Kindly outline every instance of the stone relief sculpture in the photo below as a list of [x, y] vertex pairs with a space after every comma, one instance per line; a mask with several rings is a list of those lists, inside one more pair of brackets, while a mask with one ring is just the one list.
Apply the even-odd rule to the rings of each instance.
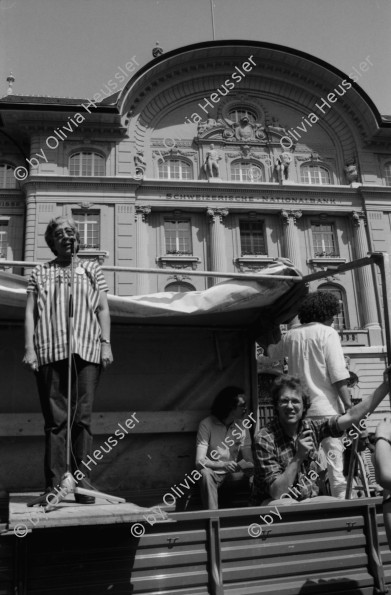
[[280, 154], [276, 159], [275, 167], [277, 172], [278, 180], [281, 184], [284, 180], [288, 180], [289, 174], [289, 166], [292, 161], [292, 156], [289, 152], [285, 151]]
[[286, 135], [287, 133], [286, 129], [281, 126], [278, 119], [274, 117], [272, 119], [272, 125], [270, 125], [268, 126], [268, 130], [271, 132], [275, 132], [282, 135]]
[[218, 161], [222, 159], [218, 152], [214, 147], [214, 143], [210, 145], [210, 150], [207, 152], [205, 161], [204, 166], [205, 171], [208, 179], [220, 179], [220, 171]]
[[140, 178], [143, 178], [145, 173], [146, 167], [146, 161], [144, 160], [144, 156], [143, 151], [137, 151], [136, 155], [134, 157], [134, 162], [135, 166], [136, 176]]
[[358, 172], [356, 163], [349, 163], [351, 164], [346, 164], [345, 169], [344, 167], [345, 174], [349, 183], [357, 182], [358, 180]]

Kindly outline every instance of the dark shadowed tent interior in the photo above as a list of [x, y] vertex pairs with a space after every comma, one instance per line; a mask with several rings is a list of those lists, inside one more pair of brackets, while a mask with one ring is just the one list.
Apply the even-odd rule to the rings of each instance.
[[[228, 385], [242, 386], [248, 397], [250, 408], [255, 411], [258, 405], [255, 340], [276, 325], [286, 323], [296, 315], [297, 307], [307, 290], [298, 271], [286, 262], [277, 262], [262, 271], [257, 280], [227, 280], [204, 291], [183, 293], [164, 293], [130, 297], [109, 296], [112, 325], [112, 343], [115, 362], [102, 376], [95, 401], [93, 421], [94, 447], [98, 449], [132, 413], [136, 412], [139, 423], [93, 467], [93, 483], [97, 488], [121, 495], [140, 493], [151, 488], [166, 489], [194, 468], [195, 436], [199, 421], [207, 415], [213, 398], [220, 389]], [[2, 489], [13, 491], [40, 489], [43, 484], [43, 424], [33, 375], [22, 368], [23, 346], [23, 318], [26, 295], [27, 278], [0, 272], [0, 319], [3, 339], [1, 348], [2, 389], [0, 433], [0, 456], [3, 462]]]

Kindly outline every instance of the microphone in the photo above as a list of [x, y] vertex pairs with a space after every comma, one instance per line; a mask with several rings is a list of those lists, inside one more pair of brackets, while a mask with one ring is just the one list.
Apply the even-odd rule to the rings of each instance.
[[76, 240], [75, 236], [68, 236], [67, 241], [69, 241], [71, 245], [71, 254], [74, 255], [75, 255], [75, 244]]

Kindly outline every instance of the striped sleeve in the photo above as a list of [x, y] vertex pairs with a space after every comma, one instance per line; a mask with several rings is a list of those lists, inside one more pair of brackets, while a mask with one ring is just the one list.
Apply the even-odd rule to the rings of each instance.
[[108, 286], [102, 271], [101, 267], [97, 264], [95, 266], [95, 271], [94, 271], [97, 284], [98, 287], [100, 291], [108, 292], [109, 290]]
[[37, 281], [38, 267], [34, 268], [28, 280], [28, 283], [26, 291], [28, 293], [36, 293], [37, 291]]

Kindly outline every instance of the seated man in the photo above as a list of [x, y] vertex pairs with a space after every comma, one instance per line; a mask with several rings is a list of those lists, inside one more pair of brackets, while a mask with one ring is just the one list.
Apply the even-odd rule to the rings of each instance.
[[201, 485], [201, 495], [204, 508], [218, 510], [218, 489], [226, 480], [237, 481], [245, 481], [245, 475], [242, 469], [253, 468], [253, 463], [251, 447], [251, 439], [248, 430], [256, 421], [251, 412], [245, 419], [246, 405], [243, 395], [243, 390], [232, 385], [221, 390], [214, 400], [210, 416], [200, 422], [197, 437], [196, 465], [202, 476]]
[[[388, 393], [388, 368], [383, 381], [372, 395], [350, 409], [345, 414], [328, 418], [322, 421], [305, 419], [309, 403], [308, 396], [304, 394], [299, 378], [288, 375], [282, 375], [276, 380], [271, 392], [275, 411], [275, 419], [259, 431], [254, 440], [255, 450], [255, 458], [254, 481], [250, 504], [255, 506], [267, 504], [272, 500], [283, 498], [299, 501], [318, 496], [319, 490], [317, 483], [320, 469], [317, 453], [320, 444], [323, 439], [330, 436], [341, 437], [346, 429], [355, 424], [364, 429], [366, 418], [375, 409]], [[346, 444], [352, 441], [347, 439]]]

